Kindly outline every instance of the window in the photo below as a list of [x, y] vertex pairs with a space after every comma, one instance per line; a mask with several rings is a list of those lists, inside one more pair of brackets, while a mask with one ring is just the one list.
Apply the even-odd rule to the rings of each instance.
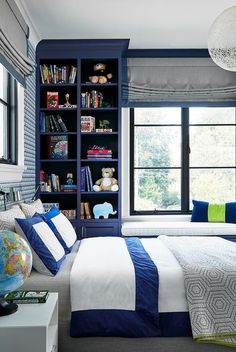
[[196, 199], [214, 202], [236, 201], [235, 191], [236, 183], [236, 155], [235, 151], [236, 135], [235, 107], [189, 107], [185, 108], [177, 107], [137, 108], [131, 109], [131, 118], [130, 143], [131, 147], [130, 158], [130, 169], [131, 173], [130, 188], [130, 215], [141, 214], [174, 213], [188, 213], [192, 206], [192, 199]]
[[15, 164], [17, 163], [16, 150], [16, 136], [17, 96], [17, 83], [13, 76], [8, 73], [4, 66], [0, 64], [0, 163]]

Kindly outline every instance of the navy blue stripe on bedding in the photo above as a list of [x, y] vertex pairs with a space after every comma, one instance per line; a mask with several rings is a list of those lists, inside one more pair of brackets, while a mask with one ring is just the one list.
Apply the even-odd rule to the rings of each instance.
[[192, 333], [190, 320], [189, 313], [187, 312], [169, 312], [167, 313], [159, 313], [159, 317], [161, 332], [161, 336], [164, 337], [175, 337], [188, 336], [192, 336]]
[[187, 312], [159, 313], [160, 329], [154, 330], [154, 334], [150, 334], [150, 329], [153, 329], [148, 318], [144, 315], [129, 311], [121, 310], [90, 310], [88, 311], [82, 311], [72, 312], [72, 319], [71, 330], [70, 332], [72, 337], [106, 336], [129, 337], [151, 337], [149, 336], [171, 337], [192, 336], [189, 314]]
[[146, 314], [150, 316], [158, 325], [158, 300], [159, 280], [158, 271], [156, 266], [153, 262], [148, 254], [145, 250], [141, 242], [138, 238], [125, 238], [126, 244], [131, 258], [134, 265], [135, 272], [136, 290], [136, 311], [142, 311]]
[[70, 333], [72, 337], [87, 336], [114, 336], [137, 337], [160, 336], [159, 320], [158, 313], [158, 272], [156, 267], [142, 245], [141, 241], [137, 238], [126, 238], [125, 241], [133, 263], [135, 271], [136, 293], [136, 311], [107, 309], [102, 310], [98, 309], [82, 311], [73, 311], [71, 317], [71, 326]]

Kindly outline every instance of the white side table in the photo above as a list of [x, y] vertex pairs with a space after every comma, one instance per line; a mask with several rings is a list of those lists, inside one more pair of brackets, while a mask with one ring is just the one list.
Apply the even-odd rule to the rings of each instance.
[[58, 352], [58, 293], [50, 293], [46, 303], [36, 304], [18, 304], [18, 311], [10, 315], [0, 317], [0, 352], [11, 352], [15, 351], [20, 352]]

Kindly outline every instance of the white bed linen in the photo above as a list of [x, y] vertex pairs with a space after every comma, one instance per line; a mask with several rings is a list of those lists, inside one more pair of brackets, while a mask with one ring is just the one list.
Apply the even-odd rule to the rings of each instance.
[[[76, 311], [90, 309], [114, 309], [135, 310], [135, 276], [133, 264], [129, 257], [124, 238], [114, 237], [101, 237], [99, 238], [89, 238], [82, 241], [78, 252], [72, 267], [70, 280], [71, 288], [71, 303], [72, 311]], [[147, 239], [142, 239], [141, 242], [155, 264], [157, 265], [159, 274], [159, 312], [174, 312], [187, 311], [182, 270], [175, 258], [166, 246], [157, 238], [149, 238]], [[121, 249], [118, 252], [117, 248]]]

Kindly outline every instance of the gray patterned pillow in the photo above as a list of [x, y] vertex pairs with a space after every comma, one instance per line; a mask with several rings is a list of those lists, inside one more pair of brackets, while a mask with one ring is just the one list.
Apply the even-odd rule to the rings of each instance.
[[25, 214], [23, 212], [20, 208], [19, 205], [15, 205], [10, 209], [5, 211], [1, 211], [0, 214], [0, 230], [6, 230], [15, 231], [15, 218], [25, 218]]
[[27, 218], [31, 218], [36, 212], [40, 213], [44, 213], [45, 211], [42, 203], [40, 199], [37, 199], [37, 200], [31, 203], [23, 203], [20, 205], [22, 210], [26, 217]]

